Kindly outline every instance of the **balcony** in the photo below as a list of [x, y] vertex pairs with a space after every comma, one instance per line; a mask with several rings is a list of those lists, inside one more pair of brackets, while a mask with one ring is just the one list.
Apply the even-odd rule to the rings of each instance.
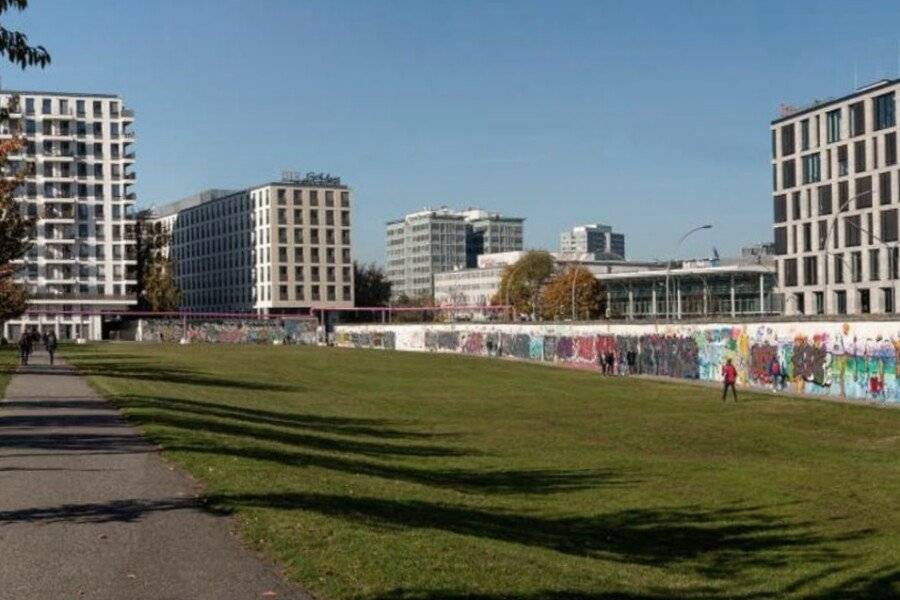
[[135, 115], [135, 111], [132, 109], [123, 108], [121, 111], [121, 117], [124, 119], [132, 120], [133, 119]]
[[131, 131], [127, 131], [129, 132], [123, 132], [122, 135], [125, 138], [129, 140], [133, 140], [135, 137], [135, 133]]

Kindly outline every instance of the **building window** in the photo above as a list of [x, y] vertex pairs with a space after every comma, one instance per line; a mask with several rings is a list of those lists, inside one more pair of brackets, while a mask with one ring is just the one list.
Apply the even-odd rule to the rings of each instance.
[[787, 160], [782, 163], [782, 188], [790, 188], [796, 186], [796, 175], [795, 162], [793, 159]]
[[794, 124], [782, 126], [781, 133], [781, 152], [782, 156], [788, 156], [794, 154], [795, 150], [795, 128]]
[[882, 205], [890, 204], [892, 200], [892, 176], [891, 172], [884, 172], [879, 175], [879, 198]]
[[820, 315], [824, 314], [824, 292], [818, 291], [814, 293], [815, 314]]
[[834, 267], [833, 282], [836, 284], [840, 284], [844, 282], [844, 262], [842, 254], [835, 254], [834, 257]]
[[797, 314], [805, 314], [805, 296], [803, 292], [798, 292], [794, 294], [795, 306]]
[[849, 106], [850, 116], [850, 133], [851, 137], [857, 136], [865, 133], [865, 113], [864, 104], [862, 101]]
[[882, 291], [884, 313], [890, 314], [894, 313], [894, 294], [892, 288], [883, 288]]
[[848, 175], [849, 171], [848, 153], [848, 149], [846, 145], [845, 145], [838, 148], [837, 156], [838, 164], [838, 176], [844, 176]]
[[818, 243], [817, 250], [826, 250], [827, 248], [828, 222], [824, 220], [820, 220], [818, 223]]
[[891, 132], [884, 136], [885, 152], [885, 166], [891, 166], [897, 164], [897, 148], [896, 133]]
[[860, 215], [853, 215], [851, 216], [844, 217], [844, 245], [848, 247], [853, 247], [861, 245], [861, 224]]
[[791, 287], [796, 286], [798, 281], [797, 274], [797, 260], [792, 258], [783, 260], [784, 276], [784, 287]]
[[898, 240], [898, 213], [897, 209], [890, 209], [888, 210], [883, 210], [880, 214], [880, 237], [883, 242], [892, 242]]
[[895, 126], [895, 113], [894, 92], [875, 97], [873, 101], [875, 128], [877, 130]]
[[856, 177], [854, 195], [856, 208], [867, 208], [871, 207], [873, 203], [872, 198], [872, 183], [871, 176]]
[[837, 314], [847, 314], [847, 304], [846, 291], [841, 290], [835, 292], [836, 310]]
[[799, 192], [792, 193], [792, 219], [797, 220], [801, 218], [801, 198]]
[[804, 272], [803, 275], [804, 285], [817, 285], [817, 257], [813, 256], [808, 257], [804, 257], [803, 262], [803, 268]]
[[894, 280], [898, 279], [900, 276], [900, 265], [898, 265], [898, 260], [900, 260], [900, 249], [893, 247], [888, 250], [888, 261], [889, 279]]
[[805, 151], [809, 149], [810, 145], [809, 118], [801, 122], [801, 150]]
[[869, 252], [869, 281], [878, 281], [880, 278], [879, 270], [880, 257], [880, 253], [879, 249], [871, 249]]
[[858, 251], [851, 253], [851, 281], [854, 283], [860, 283], [862, 280], [862, 253]]
[[808, 252], [812, 251], [812, 227], [811, 223], [804, 223], [802, 227], [803, 229], [803, 251]]
[[776, 255], [783, 255], [787, 254], [787, 232], [785, 227], [776, 227], [774, 230], [774, 244], [775, 248], [774, 251]]
[[814, 153], [803, 157], [802, 161], [803, 179], [803, 183], [806, 184], [821, 181], [820, 161], [820, 157], [819, 153]]
[[839, 210], [842, 212], [849, 210], [849, 202], [850, 198], [849, 193], [849, 184], [847, 180], [838, 182], [838, 192], [839, 190], [838, 198]]
[[866, 147], [865, 140], [861, 140], [854, 143], [854, 171], [857, 173], [862, 172], [866, 170]]
[[827, 142], [830, 143], [840, 141], [841, 137], [841, 113], [840, 108], [827, 113]]
[[827, 215], [832, 213], [832, 195], [831, 184], [818, 187], [818, 215]]
[[870, 291], [867, 289], [859, 289], [858, 292], [859, 308], [859, 312], [863, 314], [868, 314], [871, 312], [870, 297]]

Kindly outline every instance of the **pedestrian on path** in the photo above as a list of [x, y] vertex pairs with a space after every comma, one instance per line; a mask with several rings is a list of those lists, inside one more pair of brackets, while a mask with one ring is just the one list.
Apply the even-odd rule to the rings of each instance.
[[18, 343], [20, 356], [20, 361], [22, 365], [27, 365], [32, 348], [32, 336], [30, 331], [23, 331]]
[[726, 399], [727, 393], [730, 387], [733, 394], [734, 401], [737, 402], [736, 386], [735, 388], [737, 376], [737, 371], [733, 364], [731, 359], [727, 359], [726, 363], [722, 368], [722, 372], [724, 383], [722, 398], [724, 402]]
[[51, 367], [54, 363], [55, 354], [58, 344], [57, 338], [55, 332], [52, 331], [46, 334], [45, 333], [44, 342], [45, 348], [49, 355], [49, 360]]

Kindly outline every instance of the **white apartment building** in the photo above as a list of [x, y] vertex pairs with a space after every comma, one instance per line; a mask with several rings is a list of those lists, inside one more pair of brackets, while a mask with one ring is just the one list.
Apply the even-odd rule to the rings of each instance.
[[574, 227], [570, 230], [560, 233], [560, 252], [567, 253], [592, 253], [599, 257], [604, 256], [625, 259], [625, 235], [613, 232], [612, 226], [601, 224], [589, 224]]
[[900, 80], [883, 80], [840, 98], [817, 103], [804, 108], [782, 107], [782, 116], [771, 123], [775, 255], [778, 268], [777, 289], [783, 294], [786, 314], [845, 314], [894, 313], [896, 309], [898, 269], [898, 188], [896, 104]]
[[34, 245], [21, 263], [18, 280], [25, 285], [30, 296], [28, 313], [3, 324], [3, 336], [14, 341], [26, 326], [55, 331], [60, 339], [102, 339], [102, 317], [98, 312], [124, 310], [136, 303], [134, 220], [130, 210], [136, 199], [131, 187], [135, 182], [132, 122], [135, 116], [116, 95], [66, 92], [1, 91], [0, 102], [9, 112], [9, 121], [0, 125], [0, 140], [19, 135], [26, 145], [18, 155], [10, 157], [10, 172], [28, 168], [31, 173], [16, 195], [22, 209], [37, 219]]
[[521, 251], [523, 246], [523, 219], [475, 208], [456, 211], [443, 207], [410, 214], [387, 224], [387, 276], [392, 285], [392, 297], [397, 298], [404, 295], [409, 298], [430, 297], [437, 292], [434, 286], [436, 274], [476, 266], [479, 255]]
[[154, 210], [154, 221], [166, 227], [171, 234], [168, 252], [174, 263], [177, 283], [182, 293], [182, 309], [205, 312], [254, 312], [258, 314], [284, 314], [316, 309], [352, 308], [354, 299], [351, 233], [351, 190], [334, 177], [309, 174], [303, 178], [293, 176], [238, 191], [210, 190]]

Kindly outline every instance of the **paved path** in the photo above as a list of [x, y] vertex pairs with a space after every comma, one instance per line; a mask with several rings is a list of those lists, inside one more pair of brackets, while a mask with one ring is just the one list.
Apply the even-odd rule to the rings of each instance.
[[196, 507], [196, 487], [189, 478], [166, 465], [152, 447], [67, 366], [49, 367], [44, 352], [33, 355], [32, 364], [14, 375], [0, 408], [0, 599], [204, 600], [299, 599], [307, 597], [281, 580], [274, 568], [245, 549], [230, 532], [229, 520], [211, 515]]

